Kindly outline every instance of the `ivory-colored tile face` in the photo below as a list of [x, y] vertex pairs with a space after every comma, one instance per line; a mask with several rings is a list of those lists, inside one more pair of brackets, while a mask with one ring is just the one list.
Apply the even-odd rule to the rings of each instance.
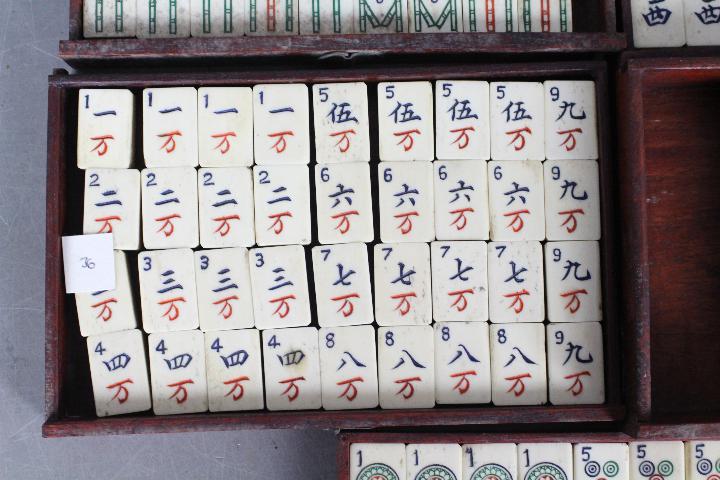
[[491, 151], [493, 160], [545, 160], [544, 129], [545, 126], [543, 84], [534, 82], [492, 82], [490, 86]]
[[720, 45], [720, 0], [683, 0], [687, 43], [690, 46], [715, 45]]
[[242, 167], [230, 168], [201, 168], [198, 172], [198, 187], [200, 243], [205, 248], [234, 247], [249, 247], [255, 245], [255, 224], [253, 198], [253, 184], [252, 171], [248, 168]]
[[603, 340], [602, 329], [600, 323], [593, 322], [578, 324], [552, 324], [547, 326], [547, 353], [550, 402], [555, 405], [592, 404], [602, 404], [605, 400]]
[[380, 236], [384, 242], [429, 242], [435, 240], [435, 230], [433, 188], [433, 165], [429, 162], [380, 162], [378, 165]]
[[262, 366], [259, 331], [253, 329], [213, 332], [206, 332], [204, 336], [205, 344], [209, 406], [210, 411], [258, 410], [264, 407]]
[[136, 33], [138, 38], [178, 38], [189, 37], [191, 33], [191, 11], [190, 0], [137, 0], [137, 10], [138, 14], [137, 23], [137, 31]]
[[321, 164], [356, 162], [370, 162], [370, 147], [367, 86], [364, 82], [350, 83], [316, 84], [312, 86], [313, 96], [316, 163]]
[[83, 17], [83, 36], [87, 38], [132, 37], [136, 36], [136, 0], [84, 0]]
[[517, 0], [492, 0], [482, 3], [475, 0], [463, 0], [463, 16], [464, 32], [513, 32], [518, 31], [518, 19]]
[[521, 443], [517, 445], [518, 459], [518, 478], [523, 478], [527, 480], [533, 480], [550, 476], [559, 480], [573, 480], [573, 458], [572, 445], [569, 443]]
[[492, 323], [541, 322], [545, 320], [544, 283], [542, 248], [540, 242], [490, 242], [488, 246], [489, 317]]
[[198, 209], [197, 174], [194, 168], [188, 167], [178, 167], [176, 168], [154, 168], [146, 169], [141, 172], [142, 214], [143, 241], [145, 248], [152, 249], [185, 248], [195, 248], [199, 242]]
[[370, 168], [369, 163], [356, 163], [315, 165], [315, 187], [318, 239], [321, 244], [329, 244], [359, 242], [372, 242], [374, 238]]
[[585, 443], [574, 445], [574, 476], [575, 480], [591, 480], [603, 478], [617, 480], [629, 480], [629, 449], [627, 444], [623, 443]]
[[485, 478], [491, 475], [503, 480], [515, 480], [518, 478], [517, 473], [517, 448], [515, 444], [512, 443], [508, 444], [467, 444], [462, 446], [463, 454], [463, 474], [461, 478], [464, 480], [476, 480]]
[[681, 480], [685, 478], [685, 469], [684, 444], [680, 441], [668, 441], [664, 442], [632, 442], [629, 444], [630, 454], [630, 480], [646, 480], [650, 478], [662, 478], [666, 480]]
[[406, 448], [407, 479], [460, 478], [462, 470], [462, 451], [460, 445], [456, 444], [409, 444]]
[[434, 202], [435, 230], [438, 240], [487, 240], [489, 236], [489, 214], [487, 184], [487, 163], [483, 161], [463, 160], [465, 161], [434, 161]]
[[244, 248], [227, 248], [229, 249], [201, 250], [194, 252], [196, 281], [198, 300], [198, 309], [201, 331], [230, 330], [254, 327], [253, 305], [248, 263], [248, 251]]
[[[539, 405], [547, 402], [547, 384], [545, 342], [545, 330], [543, 324], [494, 324], [490, 326], [491, 363], [492, 381], [492, 400], [495, 405]], [[525, 474], [521, 472], [520, 479]]]
[[434, 150], [435, 141], [433, 123], [433, 99], [432, 86], [430, 82], [387, 82], [378, 84], [378, 95], [379, 153], [381, 161], [403, 161], [422, 160], [431, 161], [435, 159]]
[[711, 480], [717, 477], [720, 472], [720, 441], [706, 441], [697, 441], [685, 442], [686, 474], [686, 480]]
[[434, 325], [435, 341], [434, 345], [435, 355], [435, 376], [436, 400], [438, 404], [476, 404], [491, 403], [491, 387], [489, 337], [489, 328], [486, 322], [439, 322]]
[[545, 93], [545, 134], [546, 156], [549, 160], [594, 160], [598, 158], [598, 142], [595, 85], [594, 81], [545, 81], [544, 85]]
[[116, 286], [114, 290], [89, 293], [76, 293], [75, 298], [81, 335], [83, 336], [98, 335], [137, 328], [137, 320], [135, 312], [135, 305], [131, 288], [126, 256], [124, 252], [114, 251], [115, 265]]
[[488, 320], [487, 244], [483, 241], [469, 241], [467, 242], [432, 242], [431, 247], [432, 288], [433, 298], [433, 317], [436, 322], [483, 322]]
[[140, 174], [138, 170], [127, 169], [98, 169], [92, 168], [85, 171], [83, 230], [84, 234], [113, 233], [113, 248], [121, 250], [137, 250], [140, 245]]
[[94, 335], [87, 338], [88, 354], [96, 412], [99, 417], [146, 411], [152, 407], [144, 342], [142, 333], [137, 329], [118, 332]]
[[307, 272], [304, 249], [298, 245], [252, 249], [249, 254], [250, 276], [252, 284], [255, 324], [258, 329], [297, 327], [309, 325], [311, 321], [310, 306], [307, 279]]
[[573, 32], [572, 0], [518, 0], [518, 17], [519, 31], [524, 32]]
[[385, 326], [408, 325], [430, 325], [432, 320], [431, 276], [430, 253], [428, 244], [376, 244], [374, 249], [375, 318], [378, 325]]
[[133, 94], [128, 90], [106, 89], [80, 89], [78, 96], [78, 129], [77, 152], [77, 165], [79, 169], [96, 168], [114, 168], [123, 169], [131, 166], [133, 159], [134, 137], [134, 107]]
[[488, 160], [490, 156], [490, 123], [489, 100], [489, 83], [481, 81], [464, 81], [438, 80], [435, 84], [436, 122], [436, 147], [438, 159], [447, 160]]
[[545, 246], [545, 264], [547, 287], [547, 314], [549, 322], [595, 322], [602, 320], [602, 303], [600, 257], [600, 251], [598, 242], [547, 242]]
[[175, 88], [148, 88], [143, 91], [143, 151], [146, 167], [194, 167], [198, 165], [197, 90], [192, 87], [179, 87]]
[[254, 143], [255, 153], [255, 162], [259, 165], [270, 165], [286, 164], [306, 165], [310, 162], [309, 110], [308, 89], [305, 84], [262, 84], [253, 86]]
[[355, 443], [350, 446], [350, 480], [363, 480], [377, 476], [381, 478], [404, 480], [406, 477], [406, 464], [405, 460], [406, 452], [406, 446], [402, 444], [360, 443]]
[[408, 32], [421, 33], [461, 32], [463, 28], [462, 21], [462, 0], [408, 0]]
[[[283, 35], [299, 35], [300, 15], [299, 0], [276, 0], [275, 2], [257, 1], [246, 0], [247, 18], [247, 24], [245, 30], [246, 35], [268, 35], [272, 36]], [[275, 7], [269, 10], [271, 6]]]
[[188, 330], [197, 328], [199, 324], [193, 252], [189, 249], [174, 249], [170, 250], [150, 251], [140, 252], [138, 256], [138, 264], [142, 310], [143, 330], [149, 333]]
[[153, 403], [153, 410], [156, 415], [163, 415], [204, 412], [208, 410], [208, 396], [203, 333], [197, 330], [190, 331], [155, 333], [148, 335], [148, 343]]
[[543, 172], [543, 164], [538, 161], [490, 161], [488, 165], [490, 232], [491, 239], [509, 241], [536, 240], [544, 240], [546, 236], [545, 229], [545, 210]]
[[327, 35], [350, 34], [354, 33], [355, 26], [354, 19], [354, 4], [357, 3], [352, 0], [341, 0], [330, 2], [313, 2], [307, 5], [303, 4], [303, 6], [300, 10], [300, 35]]
[[663, 0], [659, 2], [655, 0], [631, 0], [631, 6], [634, 46], [638, 48], [659, 47], [680, 47], [686, 43], [685, 23], [683, 5], [683, 0]]
[[248, 167], [254, 164], [253, 136], [253, 112], [252, 89], [248, 87], [203, 87], [198, 90], [198, 128], [199, 162], [202, 167]]
[[373, 322], [373, 306], [367, 249], [367, 245], [360, 243], [320, 246], [313, 247], [312, 251], [317, 320], [319, 325], [324, 327], [369, 324]]
[[204, 36], [213, 37], [240, 37], [244, 34], [245, 20], [245, 0], [191, 0], [191, 35], [194, 37], [200, 37]]
[[380, 407], [388, 409], [421, 408], [433, 408], [435, 403], [434, 354], [433, 329], [429, 326], [399, 326], [397, 327], [382, 327], [377, 330], [378, 340], [378, 372]]
[[378, 407], [378, 381], [376, 353], [375, 331], [373, 327], [368, 324], [363, 326], [329, 327], [321, 328], [319, 342], [322, 385], [322, 400], [323, 408], [327, 410], [358, 409]]
[[269, 330], [263, 331], [263, 361], [267, 409], [272, 410], [290, 410], [319, 409], [322, 403], [321, 398], [321, 385], [320, 364], [318, 348], [318, 331], [314, 326], [304, 328], [296, 328]]
[[390, 33], [401, 33], [407, 31], [407, 5], [405, 0], [368, 0], [361, 2], [357, 2], [355, 13], [355, 33], [381, 34]]
[[544, 164], [546, 236], [548, 240], [599, 240], [601, 236], [601, 221], [598, 164], [594, 161], [567, 160], [557, 161], [547, 160]]

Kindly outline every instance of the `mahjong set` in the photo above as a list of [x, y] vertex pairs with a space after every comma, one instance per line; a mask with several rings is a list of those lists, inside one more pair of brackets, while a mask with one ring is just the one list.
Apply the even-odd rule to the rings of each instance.
[[[263, 428], [319, 428], [339, 430], [338, 466], [341, 479], [536, 479], [718, 480], [720, 430], [719, 325], [716, 319], [720, 239], [715, 195], [720, 59], [720, 0], [641, 0], [585, 2], [568, 0], [146, 1], [70, 1], [70, 40], [61, 42], [61, 56], [79, 72], [55, 71], [49, 83], [47, 245], [46, 436]], [[66, 293], [61, 238], [112, 237], [115, 288]]]

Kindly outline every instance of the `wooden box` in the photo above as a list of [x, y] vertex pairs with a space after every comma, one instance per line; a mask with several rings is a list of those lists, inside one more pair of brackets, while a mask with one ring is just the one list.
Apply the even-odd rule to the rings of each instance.
[[[616, 293], [620, 280], [616, 251], [617, 231], [614, 198], [615, 163], [612, 159], [607, 70], [604, 62], [522, 64], [463, 64], [427, 66], [380, 66], [372, 68], [328, 69], [269, 70], [249, 70], [226, 72], [91, 74], [70, 76], [60, 70], [49, 79], [46, 293], [46, 412], [48, 419], [42, 430], [45, 436], [214, 430], [246, 428], [296, 428], [355, 429], [397, 427], [576, 423], [597, 422], [607, 424], [620, 421], [626, 416], [621, 393], [620, 322]], [[366, 81], [370, 95], [371, 157], [377, 162], [377, 118], [375, 102], [375, 82], [438, 79], [526, 80], [583, 79], [596, 81], [603, 236], [601, 242], [606, 394], [606, 404], [593, 406], [475, 407], [441, 407], [425, 410], [304, 411], [292, 412], [244, 412], [155, 417], [151, 413], [104, 418], [95, 418], [85, 342], [79, 333], [74, 298], [65, 294], [61, 250], [61, 236], [81, 233], [82, 218], [83, 172], [76, 167], [76, 141], [78, 88], [130, 88], [136, 95], [136, 135], [141, 135], [140, 90], [145, 87], [250, 85], [269, 82], [302, 82], [306, 83]], [[372, 178], [374, 206], [377, 210], [377, 178]], [[135, 159], [142, 159], [141, 140], [137, 137]]]
[[617, 28], [616, 0], [572, 0], [574, 16], [574, 33], [448, 33], [348, 35], [251, 36], [232, 38], [139, 39], [133, 38], [111, 39], [83, 39], [83, 0], [70, 0], [69, 40], [60, 41], [59, 56], [72, 66], [78, 68], [96, 64], [117, 65], [142, 62], [146, 65], [156, 65], [161, 62], [198, 61], [227, 63], [234, 60], [263, 57], [287, 63], [292, 57], [317, 57], [321, 59], [339, 58], [348, 60], [366, 57], [376, 59], [382, 55], [413, 55], [428, 54], [445, 55], [578, 52], [609, 52], [622, 50], [626, 45], [625, 36]]

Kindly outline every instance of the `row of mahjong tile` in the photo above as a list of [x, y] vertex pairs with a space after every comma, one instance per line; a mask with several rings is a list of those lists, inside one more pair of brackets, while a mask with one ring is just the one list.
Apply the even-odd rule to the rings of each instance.
[[[196, 329], [211, 331], [250, 328], [264, 329], [309, 326], [315, 317], [320, 326], [345, 326], [377, 323], [381, 326], [428, 325], [433, 321], [464, 321], [502, 323], [543, 322], [546, 318], [553, 323], [602, 321], [602, 309], [599, 247], [597, 242], [550, 242], [545, 245], [545, 266], [540, 242], [505, 242], [463, 241], [408, 244], [378, 244], [374, 246], [374, 297], [371, 292], [370, 271], [366, 244], [343, 244], [312, 247], [315, 302], [312, 310], [304, 249], [298, 245], [250, 249], [240, 248], [192, 251], [188, 249], [161, 250], [141, 252], [138, 257], [139, 279], [143, 329], [149, 333]], [[138, 324], [124, 252], [116, 251], [116, 290], [75, 294], [82, 336], [136, 328]]]
[[102, 416], [142, 411], [152, 408], [158, 415], [213, 411], [269, 409], [274, 410], [384, 408], [388, 409], [431, 408], [439, 404], [540, 405], [550, 400], [553, 404], [602, 404], [604, 400], [603, 341], [600, 323], [566, 324], [495, 324], [465, 322], [451, 322], [424, 326], [374, 327], [368, 325], [340, 327], [307, 327], [264, 330], [260, 345], [260, 332], [256, 329], [203, 332], [196, 330], [149, 334], [148, 339], [151, 390], [148, 385], [144, 337], [138, 329], [87, 337], [87, 343], [97, 415]]
[[720, 45], [720, 0], [632, 0], [631, 5], [633, 29], [634, 46], [642, 48], [653, 47], [680, 47], [686, 44], [690, 46], [715, 45]]
[[167, 38], [198, 37], [236, 37], [244, 35], [299, 35], [370, 33], [499, 32], [523, 31], [528, 32], [572, 32], [572, 2], [568, 0], [443, 0], [323, 0], [316, 1], [284, 0], [261, 1], [244, 0], [84, 0], [84, 34], [86, 38], [109, 37]]
[[199, 244], [206, 248], [267, 246], [311, 243], [313, 223], [317, 225], [317, 238], [320, 244], [371, 242], [375, 239], [374, 217], [379, 216], [379, 238], [387, 243], [428, 242], [435, 240], [469, 240], [536, 241], [597, 240], [601, 238], [599, 175], [597, 162], [580, 160], [546, 161], [464, 161], [381, 162], [377, 165], [378, 211], [373, 212], [371, 169], [369, 163], [315, 165], [315, 222], [312, 221], [309, 167], [304, 165], [280, 165], [226, 168], [153, 168], [140, 171], [129, 169], [90, 169], [85, 172], [83, 233], [112, 233], [116, 250], [138, 250], [142, 242], [147, 249], [194, 248]]
[[558, 480], [714, 480], [720, 473], [720, 441], [636, 441], [629, 443], [562, 443], [444, 444], [408, 444], [356, 443], [350, 445], [350, 480], [364, 480], [375, 478], [402, 480], [418, 480], [431, 478], [461, 480], [480, 480], [490, 478], [504, 480], [522, 479], [533, 480], [540, 478]]
[[[434, 98], [432, 82], [386, 82], [377, 84], [379, 160], [386, 161], [487, 159], [502, 160], [529, 160], [598, 159], [595, 86], [593, 81], [497, 82], [439, 80], [435, 83]], [[179, 88], [151, 88], [143, 90], [143, 157], [147, 167], [203, 166], [216, 167], [281, 164], [309, 164], [311, 157], [310, 124], [310, 103], [306, 84], [265, 84], [252, 87]], [[370, 161], [370, 132], [368, 89], [364, 82], [317, 84], [312, 86], [316, 163]], [[129, 168], [133, 160], [134, 97], [129, 90], [92, 90], [79, 91], [78, 138], [77, 160], [79, 168]]]

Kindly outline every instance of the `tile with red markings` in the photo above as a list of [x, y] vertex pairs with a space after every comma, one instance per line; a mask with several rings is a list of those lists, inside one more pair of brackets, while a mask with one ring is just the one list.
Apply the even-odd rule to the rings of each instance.
[[87, 340], [88, 355], [94, 396], [96, 413], [100, 417], [146, 411], [152, 407], [144, 341], [142, 333], [138, 330], [123, 331], [89, 336]]
[[440, 240], [487, 240], [489, 236], [489, 218], [487, 168], [487, 163], [483, 161], [465, 160], [461, 161], [434, 161], [434, 209], [436, 237]]
[[602, 303], [600, 257], [600, 251], [598, 242], [574, 242], [549, 242], [545, 244], [545, 260], [547, 299], [547, 317], [550, 322], [560, 323], [567, 322], [593, 322], [602, 320]]
[[630, 455], [629, 467], [631, 480], [647, 480], [651, 479], [678, 480], [685, 479], [685, 454], [683, 441], [638, 441], [629, 443]]
[[259, 332], [254, 329], [208, 332], [204, 333], [209, 406], [211, 412], [221, 411], [258, 410], [264, 407], [262, 364]]
[[572, 0], [518, 0], [518, 19], [520, 32], [573, 32]]
[[575, 480], [593, 480], [597, 478], [612, 478], [618, 480], [629, 480], [630, 476], [629, 469], [629, 446], [625, 443], [580, 443], [573, 446], [574, 462], [574, 476]]
[[244, 35], [245, 17], [245, 0], [191, 0], [191, 36], [196, 37], [240, 37]]
[[429, 242], [435, 240], [434, 202], [433, 197], [433, 164], [429, 162], [416, 163], [412, 162], [380, 162], [378, 166], [380, 231], [380, 236], [383, 242]]
[[254, 143], [256, 165], [270, 165], [286, 164], [306, 165], [310, 162], [309, 111], [308, 88], [303, 84], [262, 84], [253, 86]]
[[599, 240], [601, 236], [600, 202], [598, 165], [596, 161], [568, 160], [557, 161], [548, 160], [544, 164], [546, 236], [548, 240]]
[[360, 326], [330, 327], [321, 328], [319, 336], [320, 364], [322, 384], [322, 400], [323, 408], [327, 410], [358, 409], [378, 407], [378, 388], [375, 331], [373, 327], [368, 325]]
[[254, 183], [255, 217], [255, 235], [257, 244], [261, 246], [299, 244], [309, 244], [311, 240], [311, 224], [309, 171], [306, 165], [268, 165], [266, 166], [255, 166], [253, 170]]
[[246, 22], [245, 33], [248, 35], [274, 36], [281, 35], [299, 35], [300, 15], [299, 0], [250, 1], [246, 0], [245, 4], [246, 12]]
[[374, 475], [381, 475], [385, 478], [402, 480], [406, 480], [406, 467], [405, 463], [406, 449], [405, 444], [371, 443], [355, 443], [350, 445], [350, 480], [363, 480], [371, 478]]
[[491, 152], [491, 157], [495, 160], [545, 160], [544, 129], [544, 91], [542, 83], [528, 82], [495, 82], [490, 84]]
[[463, 445], [463, 480], [471, 480], [493, 476], [499, 479], [510, 480], [517, 479], [517, 446], [513, 443], [506, 443], [504, 444], [469, 444]]
[[516, 241], [529, 240], [545, 240], [545, 200], [542, 163], [538, 161], [525, 161], [521, 162], [507, 161], [490, 161], [488, 165], [490, 238], [494, 240]]
[[379, 156], [381, 161], [408, 161], [419, 160], [432, 161], [435, 157], [434, 153], [433, 102], [432, 86], [430, 82], [391, 82], [393, 83], [378, 83]]
[[438, 404], [476, 404], [491, 403], [491, 386], [489, 336], [489, 328], [486, 322], [439, 322], [434, 325], [435, 335], [435, 372], [436, 400]]
[[93, 169], [86, 169], [85, 176], [84, 210], [83, 221], [83, 234], [113, 233], [113, 248], [120, 250], [137, 250], [140, 246], [140, 171], [132, 169]]
[[197, 90], [192, 87], [179, 87], [175, 88], [150, 88], [143, 90], [143, 150], [146, 167], [194, 167], [198, 165]]
[[137, 0], [137, 13], [138, 15], [136, 27], [137, 29], [136, 33], [138, 38], [156, 39], [161, 38], [185, 38], [190, 37], [191, 31], [191, 11], [190, 0], [163, 1], [151, 0]]
[[377, 324], [383, 326], [406, 325], [430, 325], [432, 321], [432, 306], [430, 250], [427, 244], [416, 243], [414, 244], [378, 244], [374, 246], [374, 263], [375, 317]]
[[367, 85], [362, 82], [349, 83], [314, 84], [312, 88], [313, 92], [316, 162], [320, 164], [355, 162], [370, 162], [370, 150]]
[[96, 168], [129, 168], [133, 162], [134, 136], [134, 99], [131, 90], [107, 89], [80, 89], [78, 95], [78, 127], [77, 150], [77, 165], [79, 169]]
[[594, 160], [598, 158], [598, 143], [595, 84], [593, 81], [545, 81], [544, 85], [545, 91], [545, 132], [546, 158], [552, 160]]
[[488, 160], [490, 156], [490, 123], [489, 100], [489, 83], [481, 81], [464, 81], [438, 80], [435, 84], [436, 122], [436, 142], [437, 158], [443, 160]]
[[373, 320], [373, 307], [367, 248], [363, 243], [314, 246], [312, 251], [317, 322], [322, 327], [371, 324]]
[[142, 211], [142, 230], [144, 247], [148, 249], [191, 248], [198, 246], [199, 240], [197, 174], [195, 169], [190, 167], [178, 167], [174, 168], [154, 168], [144, 169], [141, 173]]
[[513, 32], [518, 31], [518, 19], [517, 0], [487, 0], [483, 5], [475, 0], [462, 0], [463, 12], [464, 32]]
[[545, 341], [545, 326], [540, 323], [524, 323], [520, 324], [491, 324], [490, 329], [492, 391], [492, 400], [494, 405], [502, 406], [513, 405], [540, 405], [547, 402], [547, 383]]
[[543, 261], [542, 245], [538, 242], [489, 242], [488, 247], [489, 316], [492, 323], [541, 322], [545, 321], [545, 303]]
[[459, 479], [462, 472], [462, 450], [460, 445], [456, 444], [408, 444], [406, 448], [407, 479]]
[[451, 242], [438, 242], [431, 243], [431, 255], [433, 306], [433, 319], [438, 322], [466, 321], [477, 322], [488, 321], [487, 243], [483, 241]]
[[255, 225], [253, 195], [253, 181], [251, 169], [243, 167], [228, 167], [226, 168], [201, 168], [198, 172], [199, 221], [200, 237], [200, 244], [205, 248], [236, 247], [249, 247], [255, 245]]
[[427, 325], [383, 327], [377, 329], [378, 347], [378, 369], [380, 406], [385, 409], [432, 408], [435, 404], [435, 394], [433, 328]]
[[[695, 441], [685, 442], [687, 463], [686, 464], [686, 480], [709, 480], [715, 478], [718, 472], [718, 465], [720, 465], [720, 441], [703, 441]], [[627, 476], [619, 480], [627, 480]]]
[[143, 330], [148, 333], [188, 330], [197, 328], [199, 323], [193, 251], [189, 249], [168, 250], [139, 252], [138, 263], [142, 312]]
[[265, 330], [262, 335], [264, 376], [267, 408], [272, 411], [281, 410], [293, 410], [318, 409], [322, 406], [320, 360], [318, 348], [318, 330], [314, 327], [288, 328], [270, 330]]
[[250, 167], [254, 164], [253, 137], [253, 112], [252, 89], [248, 87], [204, 87], [198, 89], [198, 124], [199, 164], [204, 167]]
[[521, 443], [517, 445], [518, 457], [518, 478], [532, 479], [549, 477], [573, 480], [573, 459], [572, 444], [568, 443]]

